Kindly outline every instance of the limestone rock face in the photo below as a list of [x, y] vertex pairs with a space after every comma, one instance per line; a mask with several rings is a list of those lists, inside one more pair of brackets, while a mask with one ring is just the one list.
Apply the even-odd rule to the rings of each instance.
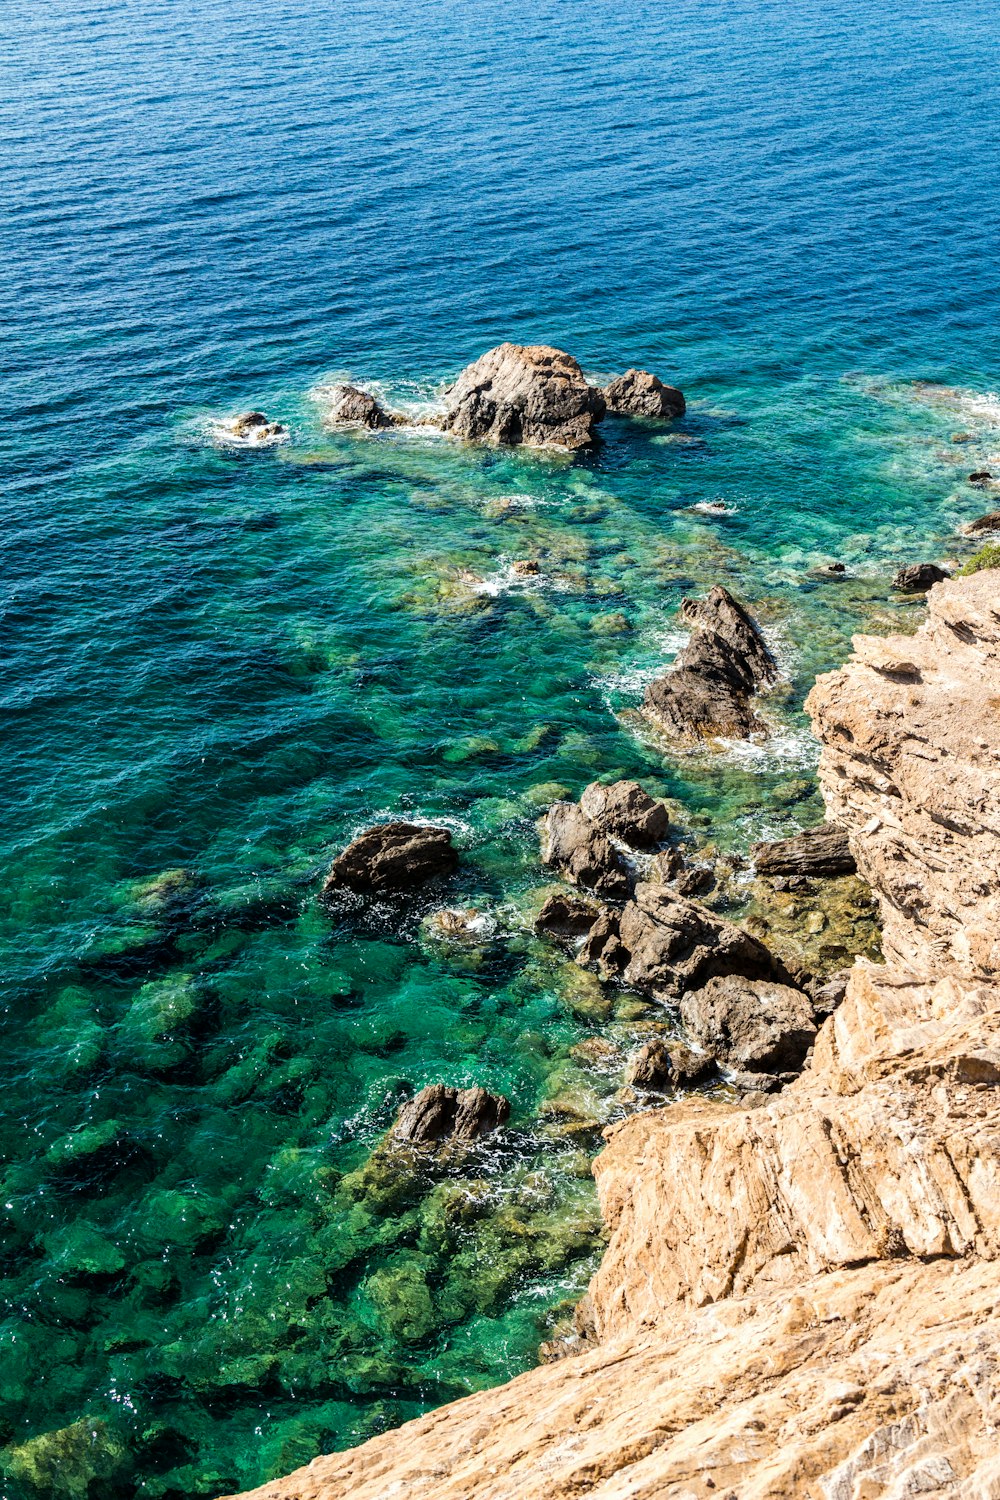
[[490, 350], [464, 369], [446, 395], [446, 408], [439, 425], [459, 438], [503, 444], [519, 444], [577, 449], [594, 443], [595, 428], [605, 414], [605, 400], [600, 390], [588, 384], [576, 360], [563, 351], [546, 346], [520, 346], [506, 342]]
[[685, 398], [679, 389], [665, 384], [648, 371], [631, 368], [611, 382], [603, 391], [608, 410], [616, 413], [647, 418], [676, 418], [684, 415], [686, 408]]
[[408, 890], [425, 883], [434, 877], [451, 873], [457, 866], [458, 856], [452, 845], [451, 834], [447, 829], [431, 825], [392, 822], [373, 826], [357, 837], [334, 861], [323, 889], [324, 895], [345, 887], [358, 892], [395, 892]]
[[970, 577], [938, 583], [928, 594], [928, 619], [913, 637], [855, 637], [855, 654], [843, 669], [819, 678], [806, 703], [823, 746], [820, 774], [829, 817], [847, 826], [859, 871], [879, 895], [883, 917], [883, 950], [887, 960], [932, 975], [944, 966], [968, 974], [1000, 974], [1000, 574], [987, 569]]
[[758, 689], [776, 680], [776, 665], [756, 622], [725, 588], [716, 585], [702, 601], [684, 600], [681, 617], [694, 629], [690, 642], [678, 655], [670, 671], [650, 684], [643, 699], [646, 713], [665, 732], [687, 738], [746, 738], [766, 729], [751, 707], [751, 698]]

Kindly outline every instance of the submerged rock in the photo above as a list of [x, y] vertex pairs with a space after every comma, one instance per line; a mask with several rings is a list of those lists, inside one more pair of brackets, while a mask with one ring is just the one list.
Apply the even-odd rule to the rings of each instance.
[[809, 877], [829, 877], [855, 873], [856, 865], [854, 856], [849, 846], [846, 827], [835, 823], [822, 823], [783, 840], [755, 843], [750, 851], [760, 876], [776, 876], [791, 875]]
[[558, 868], [573, 882], [603, 897], [625, 899], [629, 890], [628, 872], [623, 857], [606, 836], [593, 824], [576, 804], [558, 801], [551, 806], [544, 820], [542, 836], [542, 859], [545, 864]]
[[439, 876], [450, 874], [457, 867], [458, 859], [449, 830], [438, 826], [414, 824], [400, 821], [376, 825], [362, 833], [335, 859], [323, 889], [324, 895], [344, 887], [359, 892], [397, 892], [411, 889]]
[[635, 848], [649, 848], [661, 843], [669, 833], [669, 817], [664, 804], [654, 799], [635, 781], [623, 780], [608, 785], [596, 781], [587, 786], [581, 796], [579, 805], [582, 812], [602, 833], [618, 838]]
[[325, 414], [325, 420], [331, 426], [359, 426], [372, 430], [383, 429], [397, 425], [398, 419], [386, 411], [371, 394], [349, 384], [342, 384], [334, 387], [331, 393], [331, 402]]
[[751, 698], [758, 689], [773, 682], [778, 675], [774, 659], [756, 622], [725, 588], [716, 585], [702, 601], [684, 600], [681, 615], [695, 631], [688, 645], [679, 653], [671, 670], [648, 686], [644, 701], [646, 711], [661, 728], [677, 736], [746, 738], [765, 729], [751, 707]]
[[892, 587], [900, 592], [925, 592], [936, 583], [940, 582], [949, 576], [945, 570], [932, 563], [917, 563], [904, 566], [898, 570], [893, 580]]
[[471, 1142], [493, 1132], [506, 1122], [510, 1113], [509, 1101], [478, 1086], [463, 1090], [440, 1084], [432, 1084], [425, 1087], [401, 1109], [391, 1132], [391, 1139], [396, 1142], [415, 1144], [435, 1143], [447, 1139], [465, 1142]]
[[617, 414], [651, 418], [675, 418], [685, 415], [686, 405], [683, 394], [676, 388], [665, 384], [648, 371], [630, 368], [604, 388], [603, 393], [608, 410]]
[[501, 444], [562, 447], [573, 450], [590, 445], [595, 439], [595, 427], [605, 415], [605, 400], [600, 391], [588, 384], [578, 363], [569, 354], [549, 346], [520, 346], [506, 342], [490, 350], [464, 369], [446, 395], [446, 409], [438, 425], [458, 437]]

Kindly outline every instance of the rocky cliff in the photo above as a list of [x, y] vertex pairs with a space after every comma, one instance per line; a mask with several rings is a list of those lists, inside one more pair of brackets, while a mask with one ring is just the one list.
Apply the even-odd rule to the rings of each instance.
[[257, 1500], [523, 1500], [798, 1497], [856, 1500], [924, 1494], [1000, 1498], [1000, 656], [1000, 574], [981, 574], [932, 589], [927, 623], [913, 638], [860, 640], [847, 667], [818, 681], [808, 703], [824, 745], [821, 776], [830, 816], [847, 826], [854, 855], [882, 901], [889, 963], [856, 965], [845, 1000], [819, 1033], [810, 1065], [794, 1084], [754, 1109], [703, 1099], [637, 1115], [615, 1129], [594, 1169], [611, 1242], [590, 1290], [596, 1346], [442, 1410], [254, 1492]]

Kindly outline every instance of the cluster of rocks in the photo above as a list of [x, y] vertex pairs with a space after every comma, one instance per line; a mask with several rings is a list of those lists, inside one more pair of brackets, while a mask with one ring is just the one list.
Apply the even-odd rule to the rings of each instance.
[[[686, 872], [682, 855], [664, 844], [671, 830], [667, 809], [635, 783], [624, 780], [607, 787], [595, 782], [584, 791], [579, 803], [557, 802], [549, 808], [541, 828], [543, 861], [599, 900], [561, 891], [548, 896], [536, 920], [536, 932], [576, 946], [576, 961], [605, 980], [620, 983], [666, 1005], [677, 1006], [696, 1052], [654, 1038], [630, 1063], [627, 1078], [636, 1088], [688, 1087], [710, 1075], [718, 1062], [745, 1089], [766, 1090], [784, 1083], [801, 1066], [815, 1037], [818, 1007], [790, 970], [762, 941], [677, 889]], [[775, 847], [773, 863], [812, 870], [842, 867], [850, 856], [841, 830], [824, 830]]]
[[[590, 385], [577, 361], [565, 351], [542, 345], [524, 346], [503, 342], [467, 366], [445, 393], [443, 411], [421, 420], [461, 439], [504, 445], [519, 445], [577, 450], [595, 443], [596, 428], [607, 412], [646, 419], [673, 419], [685, 414], [684, 395], [646, 370], [630, 369], [603, 388]], [[373, 431], [397, 425], [406, 419], [385, 410], [371, 394], [349, 384], [334, 387], [326, 414], [328, 425], [361, 427]]]
[[644, 698], [645, 713], [666, 733], [687, 738], [744, 738], [767, 731], [753, 709], [752, 700], [759, 690], [775, 683], [778, 675], [776, 662], [755, 620], [725, 588], [717, 584], [702, 600], [685, 599], [680, 607], [683, 621], [692, 628], [691, 640], [678, 655], [670, 671], [650, 684]]
[[460, 1089], [437, 1083], [425, 1087], [411, 1100], [401, 1108], [390, 1133], [390, 1140], [398, 1144], [421, 1145], [436, 1145], [442, 1142], [471, 1143], [495, 1131], [509, 1120], [510, 1103], [505, 1097], [493, 1094], [478, 1086]]

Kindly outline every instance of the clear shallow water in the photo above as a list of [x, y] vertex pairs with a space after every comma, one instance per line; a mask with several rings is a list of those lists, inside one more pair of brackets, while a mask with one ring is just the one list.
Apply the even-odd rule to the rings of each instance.
[[[595, 1141], [564, 1105], [607, 1118], [617, 1078], [577, 1044], [640, 1035], [644, 1008], [592, 986], [527, 934], [541, 877], [532, 818], [559, 787], [574, 794], [595, 775], [630, 774], [680, 801], [704, 838], [735, 848], [817, 814], [796, 787], [815, 761], [799, 706], [813, 675], [841, 660], [853, 630], [919, 620], [920, 605], [891, 601], [886, 582], [900, 561], [956, 555], [955, 524], [990, 507], [963, 476], [1000, 458], [995, 234], [997, 37], [985, 4], [908, 4], [884, 19], [859, 5], [626, 7], [390, 5], [15, 4], [0, 45], [4, 126], [3, 736], [7, 812], [0, 837], [5, 1039], [0, 1441], [7, 1494], [210, 1495], [255, 1482], [529, 1365], [558, 1305], [579, 1291], [599, 1251], [586, 1161]], [[689, 417], [662, 431], [607, 422], [603, 447], [582, 459], [469, 450], [426, 435], [329, 436], [315, 391], [341, 372], [420, 403], [467, 360], [502, 338], [560, 343], [597, 375], [643, 363], [686, 389]], [[634, 719], [643, 686], [676, 649], [679, 599], [719, 579], [750, 599], [775, 640], [787, 675], [769, 747], [707, 758], [675, 756]], [[396, 811], [448, 821], [464, 851], [449, 897], [488, 911], [496, 936], [470, 951], [442, 948], [390, 913], [325, 915], [314, 900], [329, 857], [360, 825]], [[516, 1106], [509, 1152], [417, 1193], [357, 1176], [403, 1091], [438, 1078], [502, 1088]], [[253, 405], [290, 424], [290, 442], [260, 453], [218, 446], [212, 422]], [[21, 1444], [87, 1417], [100, 1439], [73, 1430], [55, 1454]], [[808, 570], [837, 556], [850, 566], [846, 583], [816, 582]], [[538, 583], [514, 584], [509, 562], [530, 555], [543, 568]], [[733, 507], [724, 521], [691, 509], [709, 499]]]

